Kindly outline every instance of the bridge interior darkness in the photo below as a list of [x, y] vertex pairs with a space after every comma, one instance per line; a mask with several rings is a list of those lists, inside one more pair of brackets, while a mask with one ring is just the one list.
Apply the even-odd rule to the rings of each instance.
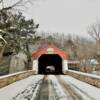
[[39, 59], [38, 68], [39, 74], [62, 74], [62, 59], [59, 55], [55, 54], [44, 54], [42, 55], [41, 55]]

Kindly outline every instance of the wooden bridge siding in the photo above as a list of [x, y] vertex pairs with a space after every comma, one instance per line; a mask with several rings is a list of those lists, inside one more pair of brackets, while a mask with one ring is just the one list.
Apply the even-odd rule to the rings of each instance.
[[100, 88], [100, 78], [98, 78], [86, 75], [78, 73], [76, 72], [78, 71], [73, 71], [69, 70], [71, 71], [66, 71], [66, 73], [65, 74], [73, 77], [77, 79], [87, 83], [96, 87]]
[[4, 78], [0, 78], [0, 88], [1, 88], [10, 84], [17, 81], [28, 77], [34, 74], [35, 73], [31, 70], [27, 71], [25, 71], [21, 73], [17, 73], [13, 75], [9, 76], [6, 77], [6, 75]]

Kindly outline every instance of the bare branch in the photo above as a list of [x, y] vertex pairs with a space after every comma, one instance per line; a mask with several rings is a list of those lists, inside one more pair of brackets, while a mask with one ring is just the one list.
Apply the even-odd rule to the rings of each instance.
[[[16, 2], [11, 5], [5, 6], [7, 7], [2, 7], [2, 9], [0, 11], [5, 11], [9, 10], [14, 9], [19, 6], [24, 6], [28, 3], [33, 4], [31, 0], [17, 0]], [[2, 1], [4, 0], [0, 0], [0, 3], [4, 2]]]
[[1, 10], [4, 11], [12, 9], [23, 1], [24, 0], [20, 0], [18, 1], [12, 5], [11, 5], [7, 7], [2, 8]]
[[94, 39], [98, 41], [99, 39], [100, 41], [100, 24], [93, 24], [95, 25], [91, 25], [88, 29], [88, 34]]

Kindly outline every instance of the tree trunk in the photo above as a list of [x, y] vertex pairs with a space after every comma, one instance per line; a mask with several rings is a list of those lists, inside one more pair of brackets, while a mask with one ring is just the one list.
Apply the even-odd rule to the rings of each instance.
[[0, 62], [2, 60], [4, 51], [6, 46], [7, 45], [4, 45], [1, 50], [0, 53]]

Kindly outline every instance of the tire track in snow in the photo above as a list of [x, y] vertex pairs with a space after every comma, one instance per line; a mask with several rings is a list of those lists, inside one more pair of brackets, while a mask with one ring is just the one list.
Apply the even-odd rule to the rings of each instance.
[[63, 89], [68, 96], [68, 100], [84, 100], [82, 96], [73, 89], [72, 88], [72, 87], [63, 80], [60, 76], [56, 76]]
[[44, 76], [44, 78], [41, 85], [39, 92], [37, 96], [36, 100], [49, 100], [49, 97], [48, 99], [49, 96], [49, 92], [48, 94], [49, 90], [48, 84], [48, 80], [47, 76]]

